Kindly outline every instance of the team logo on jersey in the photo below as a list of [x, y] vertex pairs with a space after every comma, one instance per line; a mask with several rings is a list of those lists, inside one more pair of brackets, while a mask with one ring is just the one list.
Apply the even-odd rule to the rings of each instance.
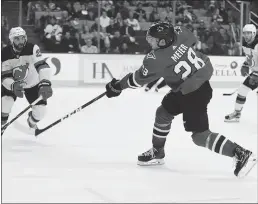
[[148, 58], [146, 59], [156, 59], [156, 57], [154, 53], [154, 51], [152, 51], [148, 53], [146, 57]]
[[29, 63], [24, 64], [26, 65], [21, 65], [13, 68], [13, 77], [15, 81], [18, 81], [23, 80], [27, 77], [28, 71]]
[[174, 29], [177, 34], [180, 34], [182, 32], [181, 27], [177, 26], [174, 28]]

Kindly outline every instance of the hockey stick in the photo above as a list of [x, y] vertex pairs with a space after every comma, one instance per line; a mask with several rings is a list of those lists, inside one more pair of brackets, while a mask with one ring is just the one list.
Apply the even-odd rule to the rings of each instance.
[[230, 96], [236, 93], [238, 89], [236, 89], [236, 90], [230, 93], [223, 93], [223, 96]]
[[20, 117], [22, 115], [33, 106], [41, 100], [42, 100], [42, 96], [41, 96], [32, 103], [28, 106], [15, 117], [10, 121], [4, 125], [1, 129], [1, 136], [2, 136], [7, 127]]
[[[238, 91], [238, 87], [237, 89], [230, 93], [223, 93], [223, 96], [230, 96], [234, 94]], [[249, 74], [245, 75], [248, 77], [251, 75]]]
[[73, 111], [69, 113], [63, 117], [52, 123], [46, 127], [42, 129], [36, 129], [35, 132], [35, 136], [37, 136], [42, 133], [56, 125], [66, 119], [75, 114], [79, 112], [86, 107], [93, 103], [101, 98], [106, 95], [106, 92], [103, 93], [90, 101], [79, 107]]

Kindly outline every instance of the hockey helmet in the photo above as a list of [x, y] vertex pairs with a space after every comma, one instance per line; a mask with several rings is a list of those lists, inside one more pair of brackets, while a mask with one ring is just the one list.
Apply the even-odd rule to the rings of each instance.
[[[22, 50], [25, 45], [27, 41], [27, 36], [25, 30], [20, 27], [15, 27], [11, 28], [11, 29], [9, 33], [9, 39], [12, 45], [15, 50], [20, 52]], [[24, 36], [25, 40], [24, 42], [20, 42], [20, 43], [18, 42], [17, 44], [14, 42], [17, 36], [18, 37], [20, 36]]]
[[158, 46], [162, 48], [162, 47], [166, 47], [173, 43], [175, 36], [174, 29], [173, 25], [167, 22], [159, 22], [152, 25], [151, 26], [148, 30], [146, 35], [146, 39], [148, 42], [148, 38], [151, 37], [156, 38], [158, 41]]
[[[256, 31], [257, 33], [255, 25], [251, 24], [246, 24], [243, 28], [243, 36], [245, 40], [247, 43], [251, 43], [254, 39], [256, 35]], [[251, 34], [251, 35], [249, 34], [250, 32]]]

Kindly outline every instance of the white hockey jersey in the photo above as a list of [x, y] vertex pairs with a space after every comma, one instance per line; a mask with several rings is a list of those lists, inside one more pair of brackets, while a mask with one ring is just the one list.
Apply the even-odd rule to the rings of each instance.
[[253, 71], [258, 72], [258, 38], [256, 35], [256, 37], [252, 43], [251, 44], [247, 44], [243, 38], [243, 43], [242, 47], [244, 52], [246, 56], [246, 61], [249, 65], [252, 72]]
[[19, 55], [14, 52], [11, 45], [3, 48], [2, 53], [2, 72], [1, 70], [2, 85], [9, 90], [11, 90], [11, 86], [14, 81], [21, 81], [25, 84], [23, 88], [30, 88], [36, 85], [43, 79], [50, 80], [51, 75], [51, 71], [49, 66], [46, 62], [42, 55], [38, 46], [30, 43], [26, 43], [25, 47]]

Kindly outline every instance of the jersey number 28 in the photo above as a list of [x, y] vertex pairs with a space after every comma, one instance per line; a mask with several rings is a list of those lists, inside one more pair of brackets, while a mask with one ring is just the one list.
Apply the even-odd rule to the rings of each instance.
[[198, 70], [205, 66], [205, 64], [203, 60], [201, 58], [197, 57], [195, 51], [190, 47], [187, 53], [187, 57], [189, 62], [185, 61], [179, 61], [174, 68], [174, 72], [177, 74], [183, 73], [182, 74], [182, 79], [184, 79], [192, 73], [195, 69]]

